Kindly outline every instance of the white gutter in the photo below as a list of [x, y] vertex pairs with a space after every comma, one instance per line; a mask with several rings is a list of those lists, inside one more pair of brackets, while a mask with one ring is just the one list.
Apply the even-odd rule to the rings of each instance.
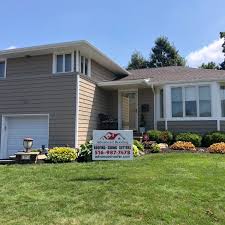
[[151, 79], [139, 79], [137, 80], [125, 80], [123, 81], [119, 80], [115, 81], [111, 81], [99, 82], [97, 85], [100, 87], [112, 87], [116, 86], [129, 85], [139, 85], [137, 84], [147, 85], [150, 80]]

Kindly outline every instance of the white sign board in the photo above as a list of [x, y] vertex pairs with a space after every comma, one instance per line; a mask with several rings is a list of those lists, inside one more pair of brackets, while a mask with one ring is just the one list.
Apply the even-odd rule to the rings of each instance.
[[129, 160], [133, 159], [133, 131], [131, 130], [94, 130], [93, 133], [93, 140], [92, 159], [95, 160]]

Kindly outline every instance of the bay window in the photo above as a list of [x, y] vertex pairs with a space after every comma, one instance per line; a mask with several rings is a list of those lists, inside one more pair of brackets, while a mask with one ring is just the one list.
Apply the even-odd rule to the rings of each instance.
[[196, 91], [196, 87], [185, 87], [185, 116], [190, 117], [196, 117], [197, 115], [197, 104]]
[[172, 117], [182, 117], [183, 115], [183, 97], [182, 88], [180, 87], [176, 88], [172, 88], [171, 90], [172, 102]]
[[87, 58], [83, 56], [81, 56], [80, 59], [80, 72], [83, 74], [88, 75], [89, 66], [88, 63], [88, 58]]
[[202, 117], [211, 117], [211, 97], [210, 86], [200, 86], [199, 89], [199, 116]]
[[221, 103], [221, 111], [222, 117], [225, 117], [225, 85], [221, 85], [220, 87], [220, 91]]
[[[177, 87], [171, 88], [171, 101], [172, 117], [211, 117], [211, 89], [209, 85], [205, 85], [203, 86], [195, 86]], [[224, 103], [224, 112], [225, 110], [225, 101]]]

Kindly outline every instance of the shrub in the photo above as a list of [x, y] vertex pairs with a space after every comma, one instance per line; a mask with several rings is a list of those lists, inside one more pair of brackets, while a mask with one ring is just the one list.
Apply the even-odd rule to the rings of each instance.
[[223, 142], [219, 143], [215, 143], [211, 145], [208, 149], [209, 152], [212, 153], [220, 153], [224, 154], [225, 152], [225, 143]]
[[147, 133], [149, 137], [150, 140], [153, 141], [160, 142], [160, 136], [162, 132], [157, 130], [151, 130], [147, 131]]
[[163, 143], [171, 144], [173, 140], [173, 134], [169, 131], [162, 131], [159, 136], [159, 141]]
[[192, 133], [181, 133], [176, 136], [176, 141], [178, 141], [191, 142], [194, 146], [198, 147], [201, 146], [202, 137], [198, 134]]
[[133, 140], [133, 144], [138, 147], [139, 150], [142, 151], [144, 150], [144, 146], [141, 142], [137, 140]]
[[160, 146], [157, 144], [153, 144], [151, 150], [152, 153], [159, 153], [160, 151]]
[[54, 148], [49, 150], [47, 158], [48, 161], [56, 163], [66, 162], [70, 162], [75, 160], [77, 157], [77, 150], [72, 148], [66, 147], [56, 147]]
[[139, 150], [137, 146], [135, 145], [133, 145], [133, 156], [135, 157], [139, 156]]
[[173, 145], [170, 146], [171, 149], [176, 150], [189, 150], [194, 151], [196, 150], [194, 145], [190, 142], [180, 141], [175, 142]]
[[215, 132], [211, 133], [204, 135], [202, 140], [202, 144], [204, 147], [208, 147], [213, 144], [216, 143], [225, 142], [225, 133], [221, 132]]
[[81, 145], [79, 150], [78, 157], [77, 161], [80, 162], [87, 162], [92, 161], [92, 141], [88, 141], [90, 142], [86, 142], [86, 143]]

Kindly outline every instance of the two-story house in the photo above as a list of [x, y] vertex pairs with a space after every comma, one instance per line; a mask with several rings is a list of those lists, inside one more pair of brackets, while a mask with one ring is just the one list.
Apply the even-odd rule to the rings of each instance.
[[93, 130], [98, 128], [99, 116], [102, 113], [118, 120], [118, 129], [126, 129], [139, 130], [141, 120], [145, 119], [145, 129], [156, 129], [176, 131], [191, 131], [203, 133], [208, 131], [225, 130], [225, 71], [196, 69], [185, 67], [169, 67], [128, 71], [117, 64], [92, 45], [86, 41], [70, 42], [0, 51], [0, 109], [1, 141], [0, 158], [6, 158], [23, 148], [22, 142], [24, 137], [32, 137], [34, 141], [34, 148], [39, 148], [43, 145], [51, 147], [66, 145], [77, 147], [91, 138]]

